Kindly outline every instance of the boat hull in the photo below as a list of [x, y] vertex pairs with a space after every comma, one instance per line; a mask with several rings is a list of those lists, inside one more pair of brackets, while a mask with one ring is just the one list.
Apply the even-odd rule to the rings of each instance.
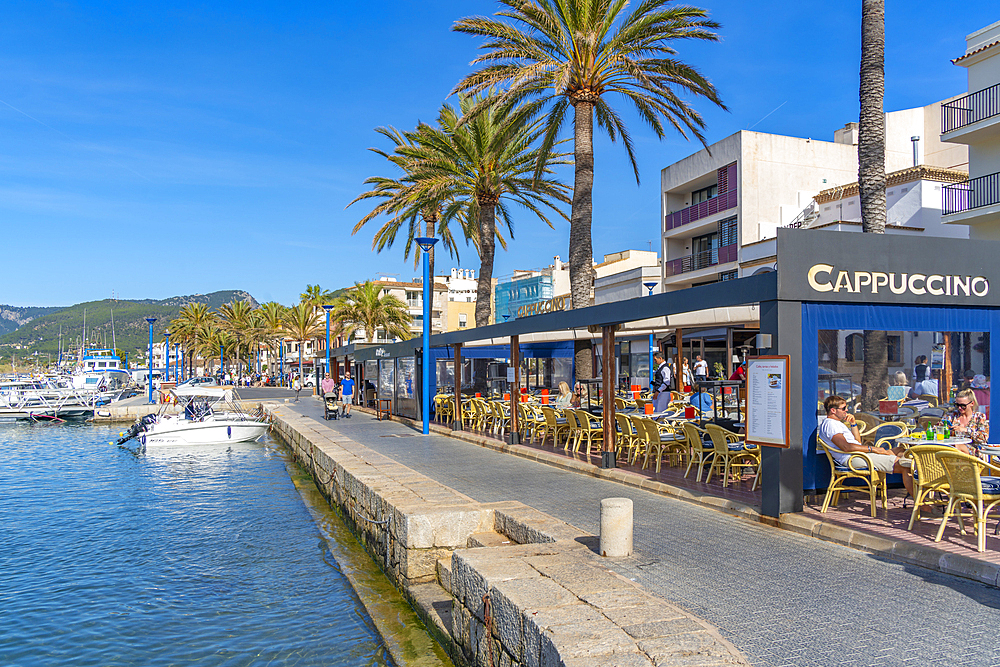
[[157, 422], [140, 436], [140, 442], [147, 447], [186, 445], [208, 445], [255, 441], [265, 434], [270, 425], [266, 422], [244, 421], [210, 421], [196, 422], [181, 420], [175, 421]]

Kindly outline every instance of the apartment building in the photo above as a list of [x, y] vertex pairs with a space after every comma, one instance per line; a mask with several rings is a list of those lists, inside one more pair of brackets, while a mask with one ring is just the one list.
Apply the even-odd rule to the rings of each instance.
[[594, 266], [594, 305], [646, 296], [650, 293], [648, 286], [652, 286], [652, 293], [659, 293], [661, 289], [661, 268], [658, 253], [654, 251], [626, 250], [620, 252], [604, 255], [603, 261]]
[[447, 286], [447, 296], [445, 317], [446, 331], [452, 331], [475, 327], [475, 311], [478, 282], [472, 269], [452, 268], [450, 275], [440, 276], [435, 277], [435, 282]]
[[943, 191], [943, 204], [944, 222], [953, 225], [968, 225], [970, 239], [1000, 239], [1000, 21], [966, 36], [966, 53], [953, 60], [954, 64], [967, 69], [968, 83], [968, 94], [945, 103], [942, 108], [940, 140], [952, 145], [959, 145], [968, 150], [968, 179], [945, 187]]
[[[753, 246], [772, 240], [779, 226], [812, 226], [821, 218], [824, 224], [837, 222], [844, 231], [853, 230], [860, 215], [852, 213], [852, 185], [857, 179], [858, 123], [850, 123], [834, 132], [833, 141], [740, 131], [662, 170], [661, 175], [662, 201], [661, 240], [663, 289], [669, 291], [733, 278], [775, 268], [765, 266], [772, 249]], [[916, 208], [922, 215], [923, 202], [935, 199], [927, 194], [962, 176], [957, 172], [969, 162], [966, 147], [942, 142], [937, 130], [941, 116], [941, 102], [924, 107], [886, 113], [886, 168], [898, 182], [891, 197], [907, 200], [895, 210], [896, 220], [907, 218], [903, 210]], [[939, 224], [930, 226], [940, 235], [962, 235], [957, 231]], [[921, 181], [916, 195], [904, 181]], [[944, 169], [905, 172], [917, 165]], [[932, 206], [940, 211], [940, 202]]]
[[510, 276], [498, 278], [494, 290], [494, 307], [492, 311], [496, 323], [516, 318], [521, 307], [545, 301], [570, 294], [569, 264], [562, 262], [560, 256], [555, 256], [552, 264], [547, 267], [539, 269], [517, 270]]
[[[394, 296], [404, 303], [408, 313], [412, 319], [410, 330], [411, 338], [422, 334], [424, 325], [423, 316], [423, 280], [415, 278], [413, 282], [400, 282], [384, 276], [378, 278], [376, 282], [382, 287], [383, 294]], [[445, 332], [445, 314], [448, 295], [448, 286], [435, 281], [433, 288], [433, 296], [431, 306], [431, 333], [435, 334]], [[369, 340], [365, 337], [365, 342], [397, 342], [398, 338], [388, 339], [384, 331], [379, 330], [376, 334], [376, 340]], [[362, 338], [367, 336], [367, 332], [359, 331], [355, 337], [355, 342]]]

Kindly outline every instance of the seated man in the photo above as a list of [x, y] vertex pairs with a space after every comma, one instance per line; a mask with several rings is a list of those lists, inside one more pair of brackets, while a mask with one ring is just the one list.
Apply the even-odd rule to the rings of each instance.
[[[821, 440], [834, 448], [833, 456], [837, 463], [847, 467], [851, 452], [861, 452], [868, 456], [876, 470], [887, 473], [901, 473], [904, 485], [908, 493], [913, 494], [913, 482], [910, 469], [899, 465], [899, 455], [905, 450], [901, 446], [890, 451], [871, 445], [862, 445], [856, 420], [847, 410], [847, 402], [842, 396], [830, 395], [823, 403], [828, 417], [819, 425], [818, 436]], [[863, 458], [856, 457], [851, 464], [856, 469], [865, 469], [867, 465]]]

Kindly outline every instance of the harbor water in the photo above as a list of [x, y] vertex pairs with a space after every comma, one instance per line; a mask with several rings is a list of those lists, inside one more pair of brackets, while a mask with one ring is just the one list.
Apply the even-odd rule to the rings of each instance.
[[393, 663], [365, 610], [329, 552], [329, 545], [288, 474], [292, 466], [284, 450], [269, 441], [194, 450], [176, 447], [136, 455], [108, 443], [117, 438], [118, 429], [82, 424], [3, 424], [0, 435], [0, 664], [26, 667], [37, 665], [121, 666], [130, 665], [389, 665]]

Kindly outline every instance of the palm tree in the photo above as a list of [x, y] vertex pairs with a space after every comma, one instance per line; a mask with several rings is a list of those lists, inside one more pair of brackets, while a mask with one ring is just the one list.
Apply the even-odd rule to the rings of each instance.
[[[883, 0], [862, 0], [862, 45], [860, 75], [860, 105], [858, 154], [859, 168], [859, 185], [863, 232], [884, 234], [887, 215], [886, 206], [884, 82], [885, 14]], [[887, 333], [883, 331], [864, 330], [863, 345], [864, 362], [862, 380], [862, 410], [872, 410], [878, 407], [878, 400], [886, 395], [888, 382]]]
[[[391, 153], [375, 148], [368, 149], [385, 158], [402, 172], [401, 178], [394, 178], [377, 176], [366, 179], [363, 183], [374, 187], [349, 202], [348, 207], [359, 201], [371, 199], [381, 200], [372, 211], [361, 219], [352, 230], [353, 236], [366, 224], [380, 215], [386, 215], [390, 217], [376, 233], [371, 247], [378, 252], [393, 245], [399, 232], [405, 225], [407, 235], [404, 250], [404, 258], [408, 258], [413, 250], [415, 266], [419, 263], [420, 254], [414, 240], [420, 233], [418, 218], [424, 223], [424, 236], [431, 237], [441, 234], [442, 246], [453, 256], [458, 257], [457, 247], [448, 226], [437, 227], [443, 202], [428, 193], [416, 192], [409, 174], [415, 167], [414, 161], [399, 152], [400, 148], [414, 144], [411, 136], [392, 127], [378, 127], [375, 131], [392, 141], [396, 149]], [[429, 252], [430, 276], [434, 277], [435, 246]]]
[[[569, 260], [572, 308], [588, 307], [592, 302], [592, 194], [594, 174], [593, 127], [594, 118], [613, 142], [621, 137], [639, 183], [639, 175], [629, 131], [616, 110], [608, 102], [611, 92], [627, 100], [660, 138], [665, 137], [664, 122], [686, 137], [688, 131], [705, 145], [703, 118], [680, 94], [700, 96], [725, 109], [716, 89], [697, 69], [675, 58], [674, 42], [687, 39], [718, 41], [717, 23], [708, 19], [705, 10], [689, 6], [667, 7], [671, 0], [645, 0], [630, 14], [626, 15], [627, 0], [498, 0], [505, 9], [495, 14], [504, 20], [476, 17], [459, 20], [452, 29], [485, 38], [484, 53], [472, 62], [485, 67], [464, 77], [453, 92], [476, 92], [505, 85], [501, 100], [531, 100], [548, 109], [542, 153], [554, 145], [571, 106], [573, 111], [575, 173], [569, 245]], [[578, 377], [591, 377], [591, 356], [588, 342], [577, 347], [576, 361]]]
[[332, 312], [332, 317], [337, 323], [338, 327], [348, 338], [356, 333], [359, 329], [364, 331], [366, 338], [369, 342], [376, 342], [378, 329], [383, 330], [387, 337], [405, 339], [410, 337], [409, 326], [412, 321], [405, 304], [398, 298], [389, 294], [383, 294], [383, 288], [377, 282], [368, 281], [358, 284], [339, 300]]
[[286, 310], [284, 322], [284, 329], [291, 338], [299, 342], [299, 367], [300, 381], [303, 381], [303, 348], [306, 341], [315, 337], [321, 329], [320, 316], [314, 307], [307, 303], [302, 302]]
[[322, 289], [319, 284], [315, 285], [307, 284], [306, 290], [300, 294], [300, 302], [308, 304], [314, 308], [319, 308], [326, 304], [331, 304], [335, 297], [332, 291]]
[[225, 304], [219, 308], [220, 328], [228, 334], [230, 345], [235, 357], [239, 376], [242, 377], [242, 354], [245, 350], [249, 354], [250, 341], [255, 339], [253, 309], [249, 301], [241, 300]]
[[286, 307], [276, 302], [272, 301], [261, 305], [258, 311], [260, 315], [261, 337], [268, 350], [269, 370], [273, 374], [274, 357], [278, 355], [278, 348], [284, 336], [284, 323], [286, 319]]
[[194, 302], [186, 305], [180, 310], [179, 316], [171, 322], [170, 327], [173, 334], [179, 337], [178, 341], [184, 347], [188, 362], [188, 376], [193, 376], [195, 362], [194, 358], [197, 354], [199, 349], [199, 330], [215, 320], [215, 314], [211, 312], [206, 304]]
[[[544, 149], [536, 145], [543, 132], [541, 121], [532, 121], [533, 109], [521, 105], [491, 103], [487, 97], [459, 95], [459, 110], [447, 104], [441, 107], [437, 128], [421, 123], [413, 135], [415, 146], [399, 149], [417, 162], [411, 174], [416, 190], [432, 193], [449, 203], [442, 212], [442, 225], [456, 219], [467, 229], [480, 255], [481, 263], [477, 288], [476, 326], [487, 326], [491, 315], [490, 302], [496, 239], [506, 248], [502, 235], [498, 234], [497, 217], [513, 235], [513, 220], [508, 203], [513, 202], [526, 209], [551, 227], [551, 223], [543, 209], [547, 208], [566, 218], [556, 202], [569, 203], [568, 187], [552, 176], [553, 166], [568, 164], [567, 154], [555, 152], [552, 144]], [[473, 117], [468, 116], [473, 107], [481, 110]]]

